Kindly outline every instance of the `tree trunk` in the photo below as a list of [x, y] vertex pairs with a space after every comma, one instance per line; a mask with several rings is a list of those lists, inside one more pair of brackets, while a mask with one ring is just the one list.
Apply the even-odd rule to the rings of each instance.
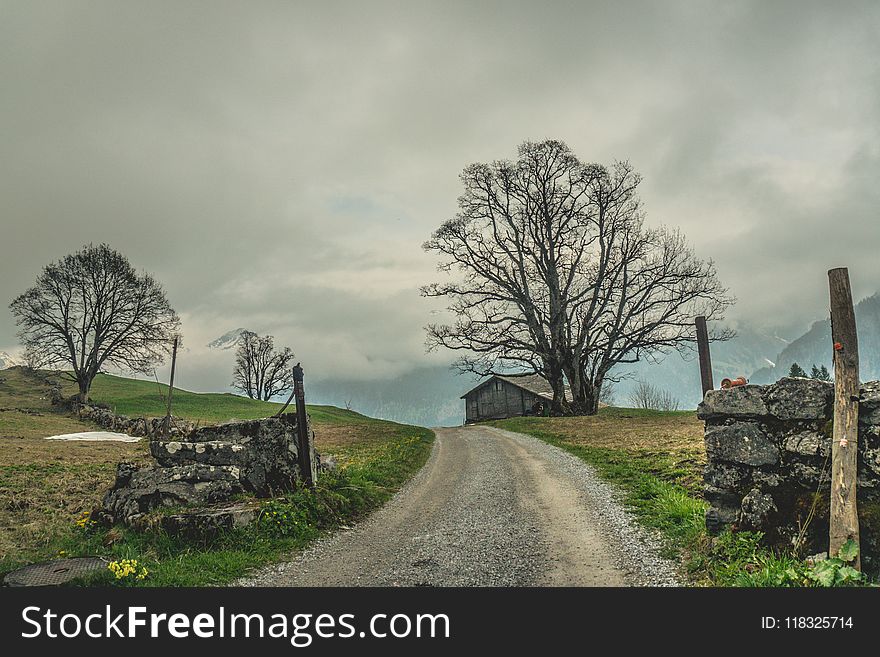
[[78, 394], [77, 399], [79, 403], [84, 404], [88, 402], [88, 397], [90, 389], [91, 381], [81, 377], [78, 381]]
[[565, 396], [565, 392], [563, 372], [560, 367], [554, 365], [548, 368], [547, 380], [550, 384], [554, 394], [551, 406], [551, 415], [565, 415], [570, 414], [569, 406]]
[[580, 387], [577, 391], [575, 404], [577, 415], [595, 415], [598, 411], [598, 406], [600, 389], [587, 379], [582, 379]]

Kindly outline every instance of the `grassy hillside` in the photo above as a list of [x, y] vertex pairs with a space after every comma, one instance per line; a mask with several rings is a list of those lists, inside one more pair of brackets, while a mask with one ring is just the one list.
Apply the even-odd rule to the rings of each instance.
[[[251, 399], [230, 393], [195, 393], [175, 388], [172, 398], [174, 416], [203, 423], [219, 423], [235, 419], [240, 420], [256, 419], [271, 416], [281, 408], [282, 404]], [[152, 417], [165, 415], [168, 386], [154, 381], [137, 380], [106, 374], [99, 374], [94, 381], [90, 396], [93, 401], [106, 404], [122, 415]], [[356, 423], [372, 419], [354, 412], [330, 406], [308, 405], [308, 411], [314, 423]], [[65, 388], [65, 395], [73, 395], [77, 388], [69, 382]]]
[[[323, 476], [316, 491], [299, 491], [275, 503], [289, 506], [294, 528], [279, 535], [277, 527], [234, 532], [214, 544], [197, 546], [158, 535], [136, 535], [126, 530], [101, 530], [78, 527], [75, 521], [98, 504], [112, 482], [118, 461], [150, 462], [147, 440], [131, 443], [46, 441], [46, 435], [98, 429], [50, 406], [45, 377], [17, 368], [0, 371], [0, 574], [29, 562], [65, 555], [101, 554], [116, 558], [136, 558], [147, 564], [152, 573], [144, 585], [199, 585], [223, 583], [260, 564], [301, 547], [327, 529], [349, 521], [379, 506], [426, 461], [433, 435], [429, 430], [370, 418], [351, 411], [327, 406], [309, 406], [319, 452], [335, 456], [340, 466], [339, 474]], [[280, 405], [224, 394], [200, 394], [174, 389], [174, 414], [204, 424], [265, 417], [276, 413]], [[164, 414], [163, 396], [168, 388], [154, 383], [101, 374], [96, 381], [91, 398], [129, 416], [158, 416]]]

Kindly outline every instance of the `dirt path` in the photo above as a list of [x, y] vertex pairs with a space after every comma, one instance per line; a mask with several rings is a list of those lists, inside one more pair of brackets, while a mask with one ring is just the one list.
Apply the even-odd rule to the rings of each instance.
[[436, 429], [437, 439], [428, 464], [385, 506], [352, 530], [340, 532], [316, 544], [291, 562], [269, 566], [237, 585], [344, 586], [362, 585], [399, 586], [615, 586], [676, 583], [672, 565], [658, 557], [650, 537], [635, 525], [616, 500], [616, 492], [598, 479], [590, 467], [571, 456], [534, 438], [487, 427], [471, 427]]

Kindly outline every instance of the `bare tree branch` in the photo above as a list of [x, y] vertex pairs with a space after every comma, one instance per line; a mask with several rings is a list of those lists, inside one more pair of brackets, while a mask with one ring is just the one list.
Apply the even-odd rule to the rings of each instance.
[[[554, 412], [596, 413], [604, 380], [620, 378], [609, 373], [615, 365], [656, 357], [673, 350], [686, 350], [691, 347], [693, 317], [700, 314], [717, 321], [733, 300], [716, 278], [714, 263], [697, 258], [678, 230], [646, 227], [637, 190], [641, 178], [626, 161], [607, 166], [581, 163], [561, 141], [522, 144], [518, 160], [471, 165], [460, 175], [465, 191], [459, 199], [459, 213], [436, 230], [423, 247], [444, 257], [439, 271], [457, 275], [454, 280], [423, 286], [423, 296], [446, 298], [456, 319], [452, 325], [428, 325], [427, 348], [446, 348], [464, 352], [455, 365], [462, 371], [485, 375], [511, 372], [541, 373], [554, 389]], [[569, 404], [564, 393], [567, 380], [574, 400]], [[730, 333], [719, 333], [715, 339], [726, 339]]]

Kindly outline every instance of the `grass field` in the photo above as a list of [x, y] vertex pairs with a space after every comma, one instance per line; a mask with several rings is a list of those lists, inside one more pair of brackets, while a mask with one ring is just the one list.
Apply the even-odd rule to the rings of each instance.
[[[424, 463], [434, 435], [429, 430], [375, 419], [350, 411], [327, 406], [309, 406], [319, 452], [336, 457], [340, 473], [323, 477], [315, 491], [298, 491], [272, 503], [292, 517], [291, 526], [280, 533], [278, 526], [260, 526], [227, 535], [210, 545], [195, 545], [158, 534], [139, 535], [116, 528], [109, 531], [77, 526], [76, 520], [96, 506], [112, 483], [117, 461], [150, 462], [146, 440], [135, 443], [45, 441], [47, 435], [98, 429], [50, 406], [45, 380], [22, 369], [0, 370], [0, 574], [32, 561], [58, 557], [97, 554], [115, 558], [136, 558], [152, 571], [142, 585], [192, 585], [221, 584], [262, 563], [299, 548], [326, 530], [355, 519], [380, 505]], [[200, 394], [174, 389], [174, 415], [206, 425], [236, 419], [254, 419], [274, 414], [281, 405], [257, 401], [226, 394]], [[163, 416], [165, 387], [153, 382], [99, 375], [92, 390], [92, 399], [116, 409], [116, 413], [134, 416]]]

